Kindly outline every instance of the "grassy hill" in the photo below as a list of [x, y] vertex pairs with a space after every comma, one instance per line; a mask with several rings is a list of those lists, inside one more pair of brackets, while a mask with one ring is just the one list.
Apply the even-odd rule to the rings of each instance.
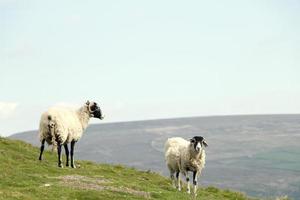
[[[251, 196], [259, 198], [269, 197], [275, 199], [274, 197], [288, 195], [296, 200], [300, 198], [300, 145], [299, 141], [300, 125], [300, 115], [246, 115], [244, 116], [226, 116], [204, 117], [165, 119], [127, 122], [92, 124], [88, 127], [81, 140], [76, 145], [76, 157], [81, 160], [89, 160], [99, 163], [122, 164], [144, 170], [149, 169], [168, 177], [168, 171], [165, 165], [163, 154], [165, 141], [171, 137], [181, 137], [188, 139], [196, 135], [203, 135], [210, 146], [206, 149], [207, 157], [207, 164], [199, 184], [206, 187], [212, 185], [222, 188], [230, 188], [236, 191], [242, 191]], [[38, 130], [11, 135], [10, 138], [24, 141], [39, 147], [40, 143], [37, 137]]]
[[[19, 141], [2, 138], [0, 136], [0, 199], [10, 200], [11, 199], [29, 199], [31, 200], [38, 199], [128, 199], [132, 200], [137, 199], [191, 199], [189, 195], [183, 192], [179, 192], [173, 189], [168, 179], [155, 173], [142, 171], [118, 165], [114, 166], [105, 164], [97, 164], [87, 161], [77, 161], [77, 165], [81, 167], [76, 169], [66, 168], [61, 169], [56, 166], [57, 162], [56, 153], [46, 151], [43, 162], [38, 161], [39, 149], [29, 144]], [[214, 200], [230, 200], [251, 200], [243, 194], [226, 190], [222, 190], [212, 187], [200, 188], [197, 199]]]

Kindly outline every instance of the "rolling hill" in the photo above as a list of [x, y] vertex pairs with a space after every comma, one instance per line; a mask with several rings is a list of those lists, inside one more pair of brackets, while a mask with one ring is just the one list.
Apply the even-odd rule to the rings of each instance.
[[[179, 192], [173, 189], [168, 179], [156, 173], [149, 171], [140, 171], [133, 168], [128, 168], [121, 165], [96, 164], [89, 161], [76, 161], [80, 166], [78, 169], [66, 168], [61, 169], [56, 166], [56, 154], [50, 151], [45, 152], [45, 158], [42, 162], [37, 159], [39, 149], [29, 144], [19, 141], [4, 138], [0, 138], [0, 199], [7, 200], [16, 199], [25, 200], [46, 199], [94, 199], [125, 199], [129, 200], [146, 199], [177, 199], [186, 200], [191, 199], [189, 195], [183, 192]], [[199, 199], [212, 200], [249, 200], [251, 199], [240, 193], [227, 190], [222, 190], [212, 187], [200, 188], [198, 193]]]
[[[119, 164], [143, 170], [150, 170], [163, 175], [168, 175], [164, 161], [163, 150], [164, 143], [168, 137], [179, 136], [189, 139], [195, 135], [201, 135], [205, 137], [208, 143], [207, 154], [207, 164], [199, 181], [200, 185], [242, 191], [251, 196], [261, 198], [287, 195], [294, 199], [299, 199], [300, 195], [300, 115], [254, 115], [252, 116], [227, 116], [205, 117], [184, 118], [129, 122], [101, 124], [92, 124], [86, 131], [76, 147], [76, 152], [75, 156], [79, 159], [88, 160], [100, 163]], [[13, 135], [10, 137], [22, 140], [38, 146], [37, 130]]]

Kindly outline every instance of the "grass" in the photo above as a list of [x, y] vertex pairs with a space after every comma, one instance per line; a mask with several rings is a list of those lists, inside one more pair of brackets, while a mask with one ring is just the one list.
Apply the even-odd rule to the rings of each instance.
[[[38, 159], [39, 149], [29, 144], [20, 141], [12, 140], [0, 137], [0, 199], [10, 200], [11, 199], [33, 200], [38, 199], [58, 199], [62, 200], [67, 199], [83, 199], [87, 200], [91, 199], [122, 199], [127, 200], [148, 199], [173, 200], [175, 199], [188, 200], [192, 197], [184, 192], [177, 192], [171, 185], [169, 179], [152, 172], [139, 171], [135, 169], [126, 167], [119, 165], [97, 164], [89, 161], [77, 161], [77, 165], [81, 165], [78, 169], [66, 168], [61, 169], [57, 167], [57, 160], [56, 153], [46, 151], [42, 163]], [[197, 199], [208, 200], [251, 200], [247, 197], [244, 194], [227, 190], [222, 190], [211, 186], [206, 188], [199, 188]]]

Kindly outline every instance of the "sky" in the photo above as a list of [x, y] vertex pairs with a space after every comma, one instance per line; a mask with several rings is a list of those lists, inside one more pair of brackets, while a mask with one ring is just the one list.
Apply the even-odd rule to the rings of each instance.
[[115, 1], [74, 1], [0, 0], [0, 135], [5, 136], [22, 131], [38, 129], [40, 115], [50, 106], [61, 105], [79, 107], [89, 100], [98, 102], [106, 117], [102, 122], [93, 118], [92, 123], [101, 123], [150, 119], [198, 116], [248, 114], [277, 114], [300, 113], [300, 2], [296, 0], [267, 0], [189, 1], [159, 0], [145, 1], [141, 0]]

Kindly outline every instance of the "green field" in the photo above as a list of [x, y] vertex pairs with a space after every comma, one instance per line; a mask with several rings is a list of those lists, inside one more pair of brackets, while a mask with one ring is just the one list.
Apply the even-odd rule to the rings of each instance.
[[[86, 161], [78, 161], [76, 165], [81, 166], [78, 169], [66, 168], [61, 169], [56, 166], [56, 154], [48, 151], [45, 152], [44, 160], [41, 162], [37, 160], [39, 149], [29, 144], [19, 141], [0, 138], [0, 199], [6, 199], [4, 200], [15, 199], [29, 200], [40, 199], [128, 199], [132, 200], [137, 199], [190, 199], [192, 197], [184, 192], [177, 192], [171, 185], [169, 179], [152, 172], [139, 171], [132, 168], [128, 168], [118, 165], [114, 166], [105, 164], [97, 164]], [[197, 199], [216, 200], [251, 200], [242, 193], [225, 190], [221, 190], [213, 187], [199, 188]]]

